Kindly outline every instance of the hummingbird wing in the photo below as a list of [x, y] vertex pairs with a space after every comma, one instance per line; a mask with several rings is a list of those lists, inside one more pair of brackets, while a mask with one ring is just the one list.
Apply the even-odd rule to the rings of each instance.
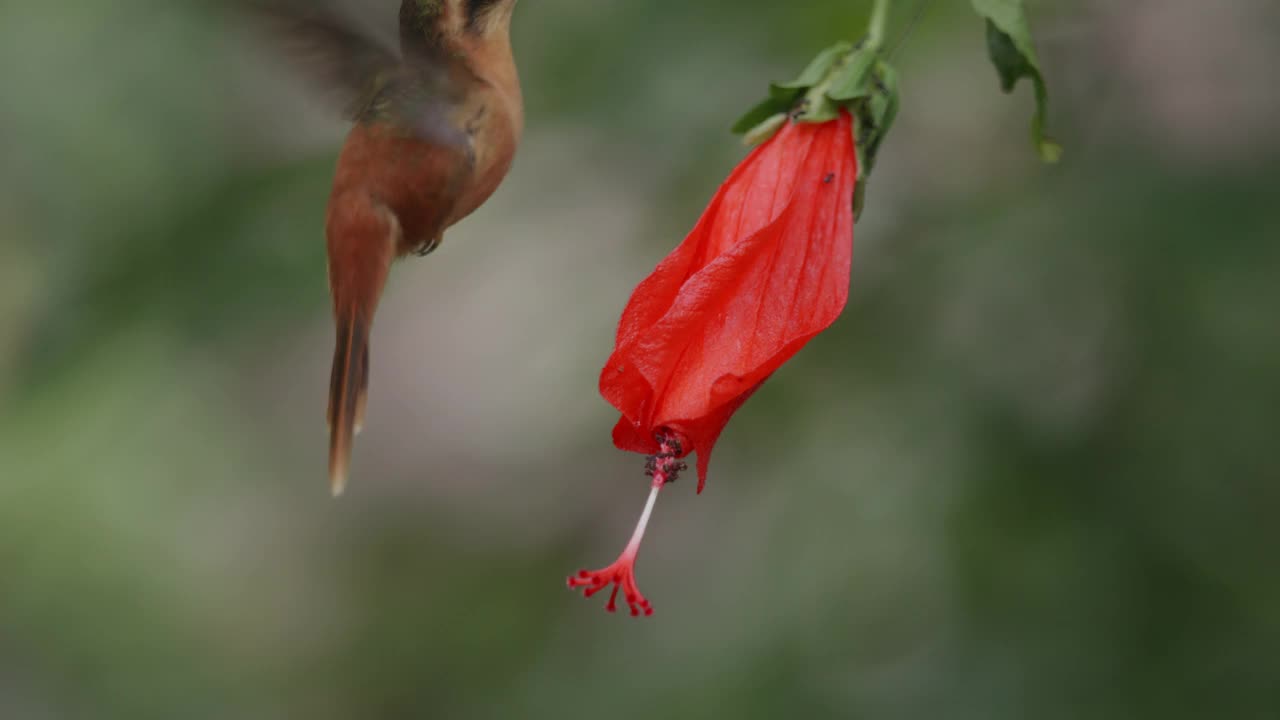
[[314, 0], [243, 0], [253, 15], [267, 30], [272, 44], [284, 50], [299, 68], [343, 108], [345, 116], [356, 122], [381, 122], [395, 125], [429, 142], [453, 145], [466, 140], [450, 123], [449, 112], [462, 97], [471, 71], [445, 49], [425, 43], [405, 47], [405, 58], [354, 26], [350, 19]]
[[302, 0], [244, 0], [241, 4], [273, 49], [280, 50], [323, 91], [341, 102], [348, 117], [355, 119], [390, 76], [397, 72], [401, 59], [380, 42], [355, 28], [352, 21], [324, 4]]

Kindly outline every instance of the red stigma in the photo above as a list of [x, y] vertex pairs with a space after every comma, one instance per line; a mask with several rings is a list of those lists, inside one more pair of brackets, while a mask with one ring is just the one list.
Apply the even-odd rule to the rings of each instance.
[[636, 583], [634, 573], [635, 556], [624, 553], [617, 561], [605, 568], [593, 571], [581, 570], [574, 576], [569, 577], [567, 583], [570, 589], [584, 587], [584, 596], [590, 598], [610, 585], [614, 586], [609, 600], [605, 607], [608, 612], [615, 612], [617, 608], [616, 601], [619, 589], [623, 590], [624, 598], [628, 605], [632, 616], [639, 616], [642, 612], [646, 616], [652, 615], [653, 611], [651, 604], [640, 592]]

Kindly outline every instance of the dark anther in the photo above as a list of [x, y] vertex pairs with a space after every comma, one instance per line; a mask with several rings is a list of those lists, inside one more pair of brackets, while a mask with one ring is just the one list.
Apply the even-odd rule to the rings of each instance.
[[647, 457], [645, 465], [645, 475], [651, 477], [661, 477], [664, 483], [674, 482], [677, 478], [679, 473], [687, 469], [687, 464], [677, 459], [684, 454], [683, 446], [675, 434], [664, 429], [654, 433], [654, 438], [659, 447], [658, 452]]
[[656, 455], [648, 457], [645, 467], [645, 473], [647, 477], [656, 477], [660, 475], [665, 484], [673, 483], [678, 479], [679, 473], [688, 469], [687, 464], [668, 455], [660, 456]]
[[653, 432], [653, 439], [660, 449], [655, 455], [659, 457], [675, 455], [681, 454], [682, 449], [676, 436], [669, 430], [665, 428], [661, 428]]

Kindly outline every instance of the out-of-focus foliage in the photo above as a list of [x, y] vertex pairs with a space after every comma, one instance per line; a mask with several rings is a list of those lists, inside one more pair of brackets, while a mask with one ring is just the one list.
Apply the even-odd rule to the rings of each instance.
[[[772, 81], [789, 76], [821, 47], [861, 33], [869, 2], [742, 0], [535, 0], [519, 4], [515, 42], [529, 98], [528, 140], [504, 189], [433, 256], [397, 268], [375, 330], [370, 416], [347, 499], [326, 498], [323, 409], [330, 347], [321, 218], [342, 125], [214, 2], [76, 1], [0, 5], [0, 676], [0, 718], [502, 718], [525, 717], [1258, 718], [1280, 714], [1274, 667], [1280, 648], [1280, 482], [1274, 436], [1280, 426], [1280, 175], [1277, 6], [1267, 1], [1043, 2], [1033, 7], [1041, 67], [1056, 90], [1054, 132], [1072, 152], [1049, 170], [1021, 143], [1027, 98], [1002, 96], [986, 60], [983, 24], [962, 4], [938, 3], [897, 57], [904, 102], [856, 233], [854, 289], [847, 315], [764, 387], [728, 427], [703, 496], [680, 484], [661, 498], [639, 573], [658, 614], [642, 623], [608, 615], [564, 590], [564, 574], [611, 559], [646, 494], [641, 459], [611, 450], [612, 414], [594, 390], [628, 291], [678, 239], [742, 151], [727, 127]], [[369, 24], [390, 33], [394, 2], [368, 2]], [[895, 2], [894, 35], [909, 13]]]

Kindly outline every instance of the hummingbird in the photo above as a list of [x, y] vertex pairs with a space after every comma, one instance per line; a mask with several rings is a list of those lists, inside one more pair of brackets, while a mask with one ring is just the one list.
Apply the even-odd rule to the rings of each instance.
[[399, 52], [357, 30], [349, 19], [302, 0], [255, 0], [258, 9], [283, 35], [297, 55], [329, 90], [341, 97], [353, 124], [339, 156], [325, 218], [329, 282], [336, 335], [328, 401], [330, 489], [335, 496], [342, 494], [347, 484], [353, 440], [363, 425], [368, 400], [370, 336], [373, 318], [394, 260], [411, 255], [424, 256], [440, 246], [445, 230], [478, 209], [500, 185], [511, 166], [523, 129], [522, 93], [510, 41], [510, 22], [517, 0], [402, 0], [399, 13]]

